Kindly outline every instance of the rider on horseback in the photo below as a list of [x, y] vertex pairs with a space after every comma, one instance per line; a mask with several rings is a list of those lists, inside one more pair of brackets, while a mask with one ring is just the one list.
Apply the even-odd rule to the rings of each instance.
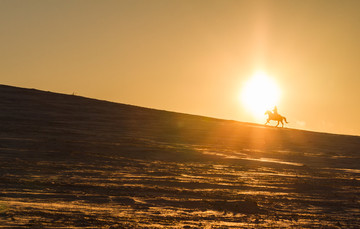
[[277, 110], [277, 109], [276, 105], [273, 110], [273, 112], [269, 111], [269, 110], [264, 113], [268, 115], [267, 123], [266, 121], [265, 125], [271, 121], [269, 120], [273, 120], [278, 122], [276, 126], [278, 126], [281, 121], [282, 126], [284, 125], [283, 120], [287, 123], [288, 123], [285, 117], [280, 115]]

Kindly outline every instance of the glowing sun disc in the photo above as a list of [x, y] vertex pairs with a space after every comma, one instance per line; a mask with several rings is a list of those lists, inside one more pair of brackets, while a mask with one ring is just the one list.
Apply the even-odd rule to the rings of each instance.
[[267, 110], [272, 110], [277, 104], [279, 100], [280, 95], [280, 91], [275, 82], [270, 79], [265, 73], [261, 72], [257, 72], [244, 86], [241, 96], [242, 101], [246, 109], [248, 110], [257, 118], [264, 116], [264, 112]]

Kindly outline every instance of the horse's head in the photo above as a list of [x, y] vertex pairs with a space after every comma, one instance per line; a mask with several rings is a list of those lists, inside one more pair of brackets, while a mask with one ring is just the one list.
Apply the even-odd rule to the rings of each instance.
[[267, 115], [265, 114], [269, 115], [273, 112], [270, 111], [268, 110], [263, 114]]

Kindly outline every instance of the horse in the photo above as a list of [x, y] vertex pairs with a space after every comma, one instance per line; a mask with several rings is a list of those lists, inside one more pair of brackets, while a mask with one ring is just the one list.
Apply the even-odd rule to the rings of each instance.
[[265, 116], [267, 113], [268, 117], [267, 122], [266, 121], [265, 125], [269, 123], [271, 119], [272, 120], [273, 120], [278, 122], [276, 126], [277, 128], [280, 122], [281, 122], [283, 128], [284, 125], [283, 120], [287, 123], [288, 123], [285, 117], [280, 115], [281, 114], [275, 114], [272, 112], [268, 110], [265, 112]]

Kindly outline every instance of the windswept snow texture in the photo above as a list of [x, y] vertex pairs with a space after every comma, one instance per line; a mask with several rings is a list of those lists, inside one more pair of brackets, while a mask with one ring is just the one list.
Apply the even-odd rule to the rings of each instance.
[[336, 135], [277, 128], [149, 109], [74, 96], [6, 86], [0, 86], [0, 225], [4, 227], [20, 227], [51, 228], [55, 227], [124, 228], [240, 228], [245, 227], [282, 228], [286, 227], [325, 228], [360, 228], [360, 137]]

